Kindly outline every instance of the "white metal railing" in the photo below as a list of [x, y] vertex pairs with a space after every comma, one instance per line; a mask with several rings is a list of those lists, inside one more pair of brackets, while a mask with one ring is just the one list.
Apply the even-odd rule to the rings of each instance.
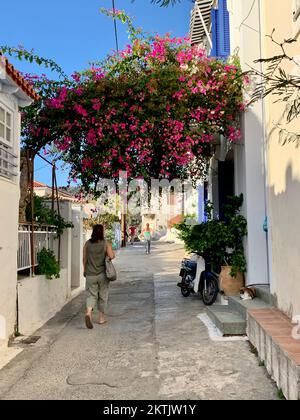
[[18, 156], [13, 153], [12, 152], [12, 148], [6, 145], [0, 141], [0, 175], [9, 179], [12, 179], [18, 175], [17, 171], [18, 165]]
[[20, 224], [18, 232], [18, 246], [17, 261], [18, 271], [32, 268], [32, 250], [31, 241], [33, 237], [34, 261], [33, 259], [34, 266], [38, 266], [37, 260], [37, 256], [38, 252], [45, 248], [54, 251], [54, 240], [56, 233], [55, 227], [47, 225], [34, 225], [34, 230], [32, 236], [32, 228], [30, 224]]

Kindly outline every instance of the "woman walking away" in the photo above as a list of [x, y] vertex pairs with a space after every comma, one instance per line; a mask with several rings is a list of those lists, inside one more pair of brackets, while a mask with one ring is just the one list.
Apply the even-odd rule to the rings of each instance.
[[146, 227], [143, 231], [143, 235], [146, 242], [145, 241], [146, 247], [146, 254], [150, 254], [151, 248], [151, 231], [149, 223], [148, 224], [147, 222]]
[[109, 282], [106, 277], [105, 268], [105, 259], [107, 255], [111, 259], [116, 258], [111, 245], [111, 244], [104, 239], [104, 227], [101, 225], [95, 225], [92, 234], [91, 239], [86, 242], [83, 251], [83, 257], [84, 275], [86, 278], [86, 289], [87, 293], [85, 322], [88, 329], [93, 329], [92, 317], [92, 313], [97, 303], [98, 306], [99, 314], [99, 324], [103, 324], [107, 322], [105, 316], [108, 298]]

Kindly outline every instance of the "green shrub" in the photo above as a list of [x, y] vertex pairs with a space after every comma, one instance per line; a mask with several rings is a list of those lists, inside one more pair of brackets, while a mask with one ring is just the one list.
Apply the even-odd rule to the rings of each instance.
[[[36, 223], [54, 226], [56, 229], [56, 235], [59, 236], [63, 234], [64, 229], [75, 227], [70, 221], [66, 221], [56, 210], [53, 210], [47, 206], [44, 199], [34, 194], [34, 216], [33, 218]], [[29, 204], [26, 209], [26, 220], [31, 222], [32, 218], [31, 205]]]
[[59, 278], [60, 276], [60, 267], [58, 262], [53, 251], [43, 248], [37, 255], [38, 264], [37, 273], [45, 275], [47, 279]]
[[240, 215], [239, 211], [243, 201], [243, 195], [238, 196], [227, 197], [228, 204], [224, 208], [225, 220], [213, 220], [213, 206], [211, 202], [207, 202], [206, 209], [207, 221], [194, 226], [190, 225], [186, 219], [175, 226], [179, 233], [179, 238], [184, 241], [186, 249], [191, 252], [198, 252], [205, 258], [209, 258], [215, 268], [224, 265], [228, 265], [232, 267], [231, 274], [234, 278], [238, 272], [246, 273], [246, 261], [244, 253], [243, 240], [247, 233], [247, 222], [244, 216]]

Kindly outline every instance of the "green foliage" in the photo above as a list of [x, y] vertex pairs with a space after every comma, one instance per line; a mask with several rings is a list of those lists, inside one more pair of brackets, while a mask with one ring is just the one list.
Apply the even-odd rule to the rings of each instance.
[[182, 222], [176, 225], [176, 228], [179, 232], [179, 238], [184, 241], [186, 249], [191, 252], [199, 252], [203, 257], [211, 260], [214, 266], [219, 266], [223, 264], [232, 266], [231, 274], [234, 278], [238, 272], [246, 273], [246, 260], [244, 254], [243, 239], [247, 234], [247, 222], [245, 218], [239, 214], [239, 210], [243, 202], [243, 195], [238, 196], [228, 197], [228, 204], [224, 207], [225, 221], [212, 219], [213, 209], [213, 204], [209, 201], [206, 206], [207, 221], [197, 225], [193, 226], [187, 223], [186, 219]]
[[283, 392], [281, 388], [277, 390], [277, 398], [280, 400], [286, 400], [286, 399]]
[[28, 61], [30, 63], [35, 63], [40, 66], [43, 65], [44, 67], [49, 68], [53, 71], [57, 72], [61, 77], [65, 78], [67, 76], [62, 69], [57, 63], [52, 60], [36, 55], [33, 50], [28, 51], [23, 47], [12, 47], [5, 45], [1, 45], [0, 50], [3, 54], [7, 54], [11, 56], [14, 56], [21, 61], [22, 60]]
[[[64, 229], [70, 228], [74, 227], [71, 221], [67, 221], [55, 210], [53, 210], [45, 205], [45, 200], [38, 196], [34, 195], [34, 215], [33, 220], [40, 224], [50, 225], [56, 228], [57, 237], [63, 234]], [[31, 222], [32, 218], [31, 209], [31, 205], [29, 204], [26, 209], [26, 220]]]
[[250, 348], [250, 352], [256, 356], [257, 358], [258, 356], [258, 351], [256, 347], [250, 342], [248, 342]]
[[112, 229], [113, 225], [113, 223], [120, 222], [119, 218], [115, 215], [110, 213], [105, 213], [103, 214], [97, 215], [96, 217], [85, 220], [84, 225], [85, 223], [85, 228], [92, 229], [95, 225], [100, 224], [102, 224], [106, 230]]
[[38, 269], [37, 267], [38, 274], [42, 274], [46, 276], [47, 279], [59, 278], [60, 276], [60, 267], [58, 262], [53, 251], [44, 248], [38, 253], [37, 257], [38, 263]]
[[151, 0], [151, 3], [159, 5], [161, 7], [166, 7], [170, 5], [174, 6], [175, 5], [181, 3], [181, 0]]
[[109, 242], [113, 242], [115, 238], [115, 235], [113, 229], [106, 229], [105, 232], [105, 239], [109, 241]]

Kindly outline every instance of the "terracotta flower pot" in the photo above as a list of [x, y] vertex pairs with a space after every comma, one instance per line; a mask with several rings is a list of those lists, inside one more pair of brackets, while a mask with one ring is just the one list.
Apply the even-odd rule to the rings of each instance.
[[231, 266], [222, 266], [220, 276], [220, 290], [223, 291], [226, 296], [231, 296], [240, 294], [239, 293], [241, 288], [244, 287], [244, 277], [243, 273], [238, 273], [236, 277], [232, 277], [230, 274], [231, 270]]

